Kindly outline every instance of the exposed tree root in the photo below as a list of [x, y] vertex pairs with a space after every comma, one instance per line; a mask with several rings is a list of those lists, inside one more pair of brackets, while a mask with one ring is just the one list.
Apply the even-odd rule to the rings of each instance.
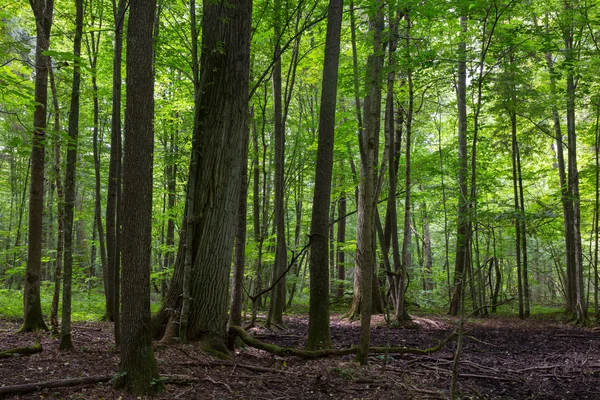
[[10, 349], [0, 352], [0, 358], [8, 358], [19, 355], [29, 355], [41, 352], [42, 348], [40, 341], [37, 339], [32, 347], [23, 347]]
[[[236, 326], [230, 326], [230, 332], [236, 334], [246, 345], [263, 350], [276, 355], [283, 356], [294, 356], [306, 359], [314, 359], [331, 356], [341, 356], [345, 355], [356, 354], [358, 349], [357, 347], [353, 347], [341, 349], [325, 349], [312, 351], [302, 350], [294, 348], [285, 348], [270, 344], [264, 343], [250, 336], [242, 327]], [[397, 347], [369, 347], [369, 353], [374, 354], [408, 354], [427, 355], [441, 350], [447, 343], [451, 341], [457, 336], [455, 331], [435, 346], [427, 349]]]

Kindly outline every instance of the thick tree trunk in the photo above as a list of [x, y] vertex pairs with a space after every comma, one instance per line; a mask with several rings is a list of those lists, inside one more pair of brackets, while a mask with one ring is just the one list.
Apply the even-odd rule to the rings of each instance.
[[312, 350], [332, 347], [329, 321], [329, 284], [328, 239], [334, 235], [328, 235], [329, 221], [328, 214], [330, 203], [333, 162], [333, 153], [339, 60], [343, 0], [330, 0], [328, 11], [328, 20], [322, 82], [321, 101], [315, 184], [311, 222], [310, 285], [309, 327], [306, 348]]
[[40, 285], [42, 241], [44, 177], [45, 153], [45, 142], [48, 78], [50, 63], [49, 57], [43, 54], [49, 48], [53, 11], [53, 0], [30, 0], [36, 23], [35, 80], [35, 93], [34, 98], [36, 103], [33, 118], [34, 127], [31, 156], [31, 176], [29, 200], [28, 249], [28, 256], [25, 277], [25, 282], [23, 298], [24, 302], [24, 322], [20, 329], [21, 333], [39, 330], [48, 330], [42, 315], [40, 296]]
[[[226, 336], [228, 293], [236, 214], [239, 205], [241, 156], [243, 137], [248, 134], [248, 103], [249, 53], [251, 2], [247, 0], [238, 0], [226, 3], [204, 2], [203, 7], [203, 46], [206, 50], [202, 52], [202, 86], [199, 91], [197, 116], [199, 130], [194, 138], [200, 151], [197, 163], [190, 166], [195, 188], [187, 188], [195, 192], [192, 247], [193, 253], [190, 296], [194, 301], [190, 303], [187, 335], [189, 339], [199, 338], [203, 340], [203, 346], [226, 353], [224, 342]], [[186, 238], [182, 236], [174, 273], [168, 293], [154, 321], [155, 333], [161, 335], [173, 309], [180, 310]]]
[[137, 395], [157, 392], [162, 388], [157, 369], [152, 342], [150, 303], [150, 271], [152, 247], [152, 211], [154, 131], [153, 127], [154, 111], [153, 46], [152, 36], [155, 14], [155, 0], [130, 0], [130, 20], [136, 23], [128, 25], [126, 66], [127, 70], [125, 123], [126, 137], [124, 150], [123, 175], [123, 242], [122, 253], [123, 271], [121, 360], [116, 384]]
[[[76, 180], [76, 171], [78, 136], [79, 131], [80, 87], [81, 77], [79, 64], [75, 62], [74, 66], [68, 129], [69, 137], [65, 174], [65, 194], [64, 227], [65, 231], [64, 244], [64, 270], [61, 327], [61, 336], [59, 350], [71, 350], [73, 346], [71, 338], [71, 310], [73, 263], [73, 234]], [[78, 58], [81, 52], [81, 45], [83, 29], [83, 0], [76, 0], [76, 24], [73, 55]]]

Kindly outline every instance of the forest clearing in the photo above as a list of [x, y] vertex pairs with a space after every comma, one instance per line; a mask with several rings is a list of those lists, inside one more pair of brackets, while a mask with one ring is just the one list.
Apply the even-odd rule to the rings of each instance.
[[[161, 376], [166, 380], [165, 390], [153, 399], [448, 399], [453, 358], [453, 343], [447, 344], [441, 351], [427, 355], [390, 355], [384, 368], [382, 355], [371, 355], [369, 367], [359, 367], [350, 356], [332, 357], [308, 360], [292, 356], [277, 356], [249, 347], [237, 349], [232, 360], [224, 361], [208, 356], [200, 350], [197, 343], [164, 345], [155, 341], [155, 352]], [[559, 323], [555, 314], [526, 320], [496, 316], [469, 320], [466, 324], [463, 354], [460, 360], [459, 379], [461, 399], [600, 399], [600, 336], [597, 330]], [[3, 391], [7, 386], [51, 381], [80, 377], [111, 377], [117, 372], [119, 353], [110, 345], [111, 327], [106, 323], [76, 323], [73, 328], [74, 352], [57, 351], [57, 339], [48, 334], [15, 334], [19, 324], [3, 320], [0, 326], [0, 348], [28, 346], [40, 335], [43, 352], [0, 359], [0, 398], [15, 399], [45, 398], [52, 399], [135, 399], [139, 397], [124, 394], [106, 380], [96, 383], [39, 390], [34, 392], [8, 395]], [[414, 318], [415, 326], [411, 329], [391, 327], [388, 340], [393, 345], [419, 348], [431, 347], [451, 333], [457, 324], [452, 317], [420, 315]], [[288, 329], [276, 332], [254, 327], [249, 333], [261, 341], [283, 347], [304, 348], [308, 324], [306, 315], [295, 315], [284, 318]], [[355, 346], [361, 325], [334, 314], [331, 321], [332, 340], [336, 349]], [[373, 316], [372, 346], [385, 346], [387, 339], [386, 326], [383, 316]]]

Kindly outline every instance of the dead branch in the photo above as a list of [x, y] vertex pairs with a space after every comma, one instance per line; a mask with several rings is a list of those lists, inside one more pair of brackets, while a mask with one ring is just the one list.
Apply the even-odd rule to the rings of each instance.
[[[294, 348], [286, 348], [262, 342], [250, 336], [242, 327], [236, 326], [230, 326], [230, 334], [236, 334], [246, 345], [260, 349], [279, 356], [294, 356], [306, 359], [314, 359], [331, 356], [340, 356], [354, 354], [357, 352], [357, 347], [346, 348], [342, 349], [325, 349], [313, 351], [302, 350]], [[445, 345], [456, 337], [456, 333], [454, 332], [434, 347], [424, 349], [400, 347], [369, 347], [369, 353], [374, 354], [405, 354], [410, 354], [427, 355], [441, 350]]]
[[19, 393], [28, 393], [37, 391], [42, 389], [75, 386], [77, 385], [94, 384], [111, 380], [113, 376], [109, 375], [110, 376], [98, 376], [74, 378], [34, 383], [0, 387], [0, 395]]
[[21, 355], [29, 355], [41, 352], [42, 348], [41, 343], [37, 339], [32, 347], [22, 347], [5, 350], [0, 353], [0, 358], [10, 358], [14, 356]]

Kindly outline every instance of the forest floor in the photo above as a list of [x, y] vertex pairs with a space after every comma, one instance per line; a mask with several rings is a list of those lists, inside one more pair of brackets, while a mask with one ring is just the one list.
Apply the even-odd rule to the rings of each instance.
[[[441, 351], [427, 356], [409, 355], [388, 357], [387, 366], [383, 367], [383, 356], [371, 356], [369, 367], [360, 367], [354, 363], [351, 356], [306, 360], [294, 357], [279, 357], [251, 348], [238, 349], [232, 362], [216, 360], [202, 353], [196, 344], [167, 346], [155, 345], [160, 374], [180, 383], [166, 385], [164, 391], [154, 399], [448, 399], [449, 393], [454, 343], [448, 343]], [[600, 399], [600, 333], [597, 329], [581, 328], [546, 319], [521, 320], [507, 317], [488, 317], [468, 320], [460, 366], [459, 387], [462, 399]], [[40, 336], [43, 352], [0, 359], [0, 387], [88, 376], [111, 376], [117, 372], [119, 355], [112, 344], [112, 327], [106, 323], [74, 324], [73, 341], [77, 349], [71, 352], [58, 352], [59, 340], [50, 334], [17, 334], [18, 322], [0, 321], [0, 350], [31, 345]], [[389, 341], [391, 345], [424, 348], [432, 347], [454, 330], [457, 320], [444, 316], [414, 316], [415, 328], [390, 328]], [[109, 381], [99, 383], [41, 390], [31, 393], [0, 396], [12, 399], [137, 399], [114, 389]], [[281, 346], [302, 348], [306, 340], [308, 320], [305, 315], [286, 317], [287, 329], [275, 333], [256, 327], [250, 333], [259, 340]], [[338, 348], [350, 347], [358, 343], [360, 325], [335, 315], [331, 319], [332, 342]], [[386, 346], [387, 328], [381, 316], [373, 316], [372, 346]]]

